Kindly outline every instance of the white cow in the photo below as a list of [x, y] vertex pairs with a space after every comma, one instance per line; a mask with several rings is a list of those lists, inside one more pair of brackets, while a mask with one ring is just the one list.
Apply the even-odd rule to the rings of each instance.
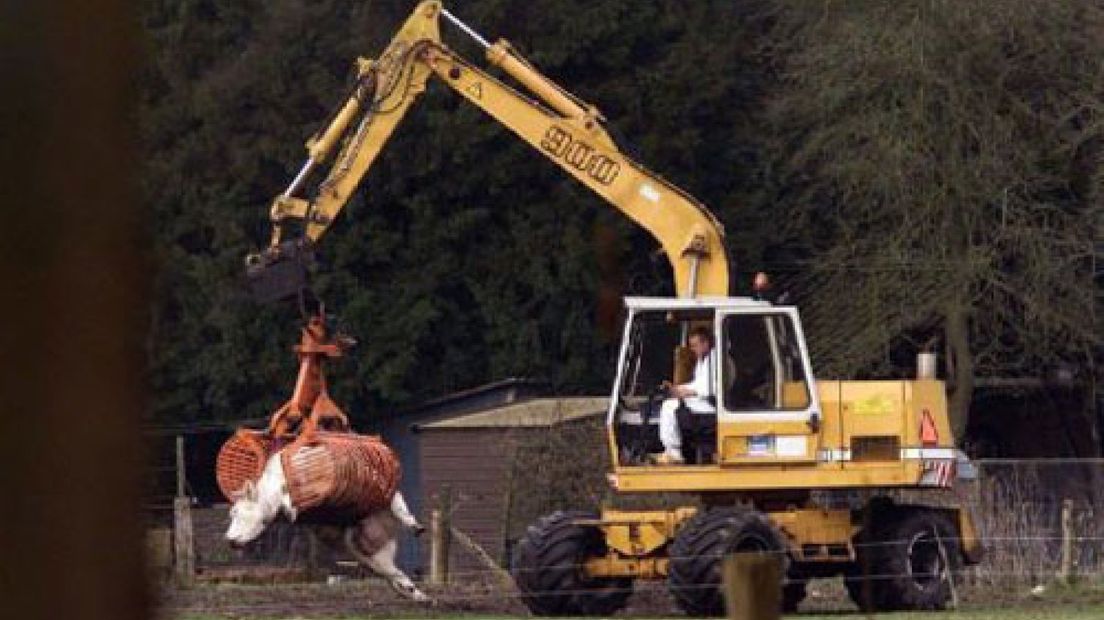
[[[394, 564], [397, 546], [396, 536], [401, 526], [420, 534], [424, 529], [409, 511], [401, 494], [396, 492], [388, 509], [379, 509], [358, 522], [344, 527], [324, 526], [317, 528], [321, 538], [331, 544], [343, 544], [356, 560], [387, 580], [398, 593], [420, 602], [431, 600]], [[224, 537], [233, 547], [241, 547], [259, 537], [268, 525], [281, 515], [293, 523], [297, 516], [287, 489], [286, 478], [279, 453], [270, 457], [258, 482], [247, 482], [230, 510], [231, 523]]]

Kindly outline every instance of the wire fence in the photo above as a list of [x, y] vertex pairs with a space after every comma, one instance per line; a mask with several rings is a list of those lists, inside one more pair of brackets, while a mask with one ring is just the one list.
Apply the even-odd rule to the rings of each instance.
[[[1071, 568], [1081, 575], [1099, 574], [1104, 566], [1102, 539], [1104, 531], [1104, 459], [1059, 459], [1031, 461], [1000, 460], [978, 462], [979, 480], [958, 488], [962, 503], [971, 510], [987, 550], [986, 559], [970, 576], [982, 585], [999, 585], [1010, 576], [1039, 583], [1061, 570], [1063, 539], [1068, 538]], [[1067, 506], [1068, 523], [1063, 526], [1063, 506]]]
[[[979, 478], [970, 482], [960, 481], [953, 493], [901, 490], [890, 493], [898, 503], [962, 506], [971, 513], [984, 547], [984, 557], [978, 566], [952, 567], [946, 574], [959, 582], [964, 599], [996, 590], [1023, 592], [1051, 583], [1065, 570], [1086, 581], [1104, 581], [1104, 459], [1063, 459], [1059, 460], [996, 460], [975, 462]], [[193, 510], [197, 570], [202, 574], [253, 570], [284, 571], [322, 579], [371, 577], [367, 570], [347, 560], [341, 552], [316, 543], [307, 529], [283, 523], [274, 524], [257, 542], [244, 551], [231, 550], [221, 539], [228, 522], [226, 505]], [[431, 592], [439, 604], [458, 606], [517, 600], [523, 595], [515, 588], [502, 582], [500, 570], [470, 562], [456, 565], [448, 576], [452, 587]], [[821, 503], [835, 507], [863, 505], [872, 495], [868, 492], [835, 492], [816, 497]], [[475, 541], [489, 549], [509, 549], [516, 540], [502, 540], [509, 528], [501, 527], [492, 536], [473, 534]], [[637, 593], [664, 593], [668, 586], [662, 581], [640, 581], [630, 586]], [[879, 546], [902, 545], [908, 541], [855, 542], [856, 551]], [[876, 572], [862, 576], [869, 581], [897, 579], [904, 575]], [[457, 514], [480, 510], [478, 503], [470, 502], [453, 507]], [[265, 613], [266, 602], [258, 601], [247, 606], [250, 613]], [[405, 568], [417, 580], [424, 575], [423, 564]], [[581, 564], [566, 564], [541, 570], [577, 570]], [[311, 613], [311, 604], [305, 603], [297, 611]], [[945, 545], [958, 542], [954, 537], [944, 537]], [[704, 583], [694, 587], [710, 588], [716, 585]], [[506, 560], [506, 553], [491, 555]]]

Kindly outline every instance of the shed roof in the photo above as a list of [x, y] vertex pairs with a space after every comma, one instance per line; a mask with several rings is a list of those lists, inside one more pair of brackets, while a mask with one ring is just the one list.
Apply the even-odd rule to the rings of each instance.
[[561, 398], [536, 398], [491, 409], [427, 423], [414, 425], [414, 430], [469, 428], [506, 428], [550, 426], [562, 422], [603, 414], [608, 408], [609, 397], [563, 397]]
[[505, 379], [458, 391], [424, 401], [398, 412], [399, 416], [416, 416], [463, 413], [486, 408], [488, 401], [500, 401], [494, 405], [510, 403], [525, 398], [547, 394], [549, 385], [546, 381], [524, 377], [510, 377]]

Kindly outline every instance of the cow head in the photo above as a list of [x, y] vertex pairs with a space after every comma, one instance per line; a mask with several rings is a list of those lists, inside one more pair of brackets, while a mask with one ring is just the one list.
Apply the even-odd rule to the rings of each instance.
[[257, 485], [252, 481], [247, 481], [239, 492], [230, 510], [231, 522], [225, 536], [231, 546], [240, 547], [251, 542], [261, 535], [270, 522], [277, 516], [278, 511], [273, 511], [268, 509], [269, 502], [262, 501]]

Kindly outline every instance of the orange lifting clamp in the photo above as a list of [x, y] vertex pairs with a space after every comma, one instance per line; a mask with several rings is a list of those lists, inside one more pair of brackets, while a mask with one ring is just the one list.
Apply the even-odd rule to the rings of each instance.
[[311, 442], [320, 431], [351, 433], [348, 418], [328, 394], [323, 364], [327, 358], [338, 358], [356, 342], [346, 336], [329, 337], [323, 311], [320, 307], [318, 312], [309, 316], [306, 326], [301, 328], [301, 341], [294, 349], [300, 363], [293, 396], [273, 413], [265, 430], [240, 428], [221, 448], [216, 465], [216, 476], [220, 489], [228, 499], [232, 499], [246, 481], [255, 480], [260, 476], [270, 455], [297, 440], [302, 443]]
[[347, 336], [339, 335], [331, 340], [328, 335], [322, 311], [308, 319], [308, 323], [302, 330], [301, 342], [294, 349], [299, 359], [299, 371], [292, 397], [271, 416], [267, 435], [278, 441], [285, 441], [316, 430], [349, 431], [348, 418], [328, 394], [323, 368], [325, 358], [340, 358], [345, 350], [355, 345], [355, 341]]
[[353, 339], [339, 335], [331, 337], [327, 332], [323, 312], [319, 310], [301, 331], [301, 339], [295, 350], [299, 360], [299, 370], [292, 397], [271, 415], [267, 430], [239, 429], [221, 448], [216, 464], [216, 476], [220, 489], [228, 500], [235, 501], [246, 482], [260, 478], [270, 457], [280, 451], [289, 497], [302, 519], [319, 523], [349, 523], [388, 505], [398, 486], [401, 468], [396, 455], [379, 437], [353, 433], [346, 416], [327, 393], [324, 365], [326, 359], [341, 357], [344, 351], [356, 343]]

